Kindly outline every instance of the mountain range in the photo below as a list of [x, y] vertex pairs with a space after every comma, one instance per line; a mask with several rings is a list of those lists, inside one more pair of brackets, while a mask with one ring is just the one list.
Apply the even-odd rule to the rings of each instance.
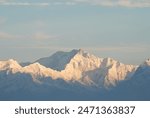
[[65, 52], [59, 51], [48, 57], [43, 58], [39, 59], [34, 62], [30, 63], [19, 63], [12, 59], [5, 61], [0, 61], [0, 100], [150, 100], [150, 96], [149, 92], [150, 88], [150, 58], [141, 64], [137, 66], [133, 65], [127, 65], [120, 62], [111, 58], [100, 58], [93, 55], [81, 49], [77, 50], [73, 50], [69, 52]]

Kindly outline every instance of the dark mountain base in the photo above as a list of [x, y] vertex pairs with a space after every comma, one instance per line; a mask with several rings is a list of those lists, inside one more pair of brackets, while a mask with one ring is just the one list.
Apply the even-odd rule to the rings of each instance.
[[0, 93], [0, 100], [3, 101], [150, 101], [150, 96], [149, 94], [144, 91], [146, 90], [137, 91], [139, 92], [138, 94], [133, 91], [122, 91], [124, 90], [119, 91], [115, 89], [111, 90], [112, 91], [102, 92], [94, 92], [90, 91], [80, 92], [77, 93], [77, 92], [68, 91], [58, 90], [55, 89], [55, 91], [52, 90], [48, 92], [42, 92], [32, 93], [29, 91], [20, 91], [8, 93]]

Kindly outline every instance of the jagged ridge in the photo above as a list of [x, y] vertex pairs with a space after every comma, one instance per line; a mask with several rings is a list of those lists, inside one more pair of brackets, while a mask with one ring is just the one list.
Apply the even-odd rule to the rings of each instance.
[[21, 67], [17, 62], [13, 60], [9, 60], [4, 62], [0, 62], [0, 69], [12, 71], [15, 73], [19, 72], [22, 73], [30, 74], [34, 80], [41, 78], [49, 77], [55, 80], [59, 78], [60, 78], [66, 81], [77, 81], [82, 84], [85, 85], [105, 86], [106, 87], [113, 86], [111, 85], [115, 86], [118, 81], [126, 79], [131, 77], [135, 71], [137, 67], [132, 65], [126, 65], [119, 62], [111, 58], [100, 58], [86, 52], [81, 49], [77, 50], [73, 50], [70, 52], [57, 52], [51, 56], [46, 58], [42, 58], [36, 61], [36, 62], [24, 67]]
[[[149, 100], [150, 98], [148, 93], [150, 80], [150, 63], [149, 59], [139, 66], [127, 65], [123, 64], [118, 61], [111, 58], [100, 58], [86, 52], [80, 49], [81, 50], [73, 50], [70, 52], [62, 52], [63, 54], [58, 53], [54, 54], [56, 56], [45, 58], [44, 64], [51, 62], [50, 67], [52, 64], [54, 68], [46, 67], [37, 61], [34, 63], [29, 63], [25, 66], [20, 66], [17, 61], [11, 59], [7, 61], [0, 61], [0, 100], [64, 100], [123, 100]], [[58, 63], [53, 64], [54, 57], [60, 57], [56, 59], [60, 63], [62, 58], [67, 60], [62, 65]], [[66, 56], [59, 56], [64, 55]], [[112, 89], [105, 89], [110, 88]]]

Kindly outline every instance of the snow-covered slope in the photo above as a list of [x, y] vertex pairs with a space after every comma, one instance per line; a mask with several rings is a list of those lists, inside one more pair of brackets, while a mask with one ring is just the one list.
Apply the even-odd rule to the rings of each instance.
[[[118, 93], [119, 95], [121, 90], [125, 91], [133, 88], [137, 89], [139, 86], [136, 87], [136, 85], [144, 86], [148, 87], [150, 76], [150, 61], [149, 59], [139, 66], [127, 65], [120, 62], [111, 58], [100, 58], [93, 55], [81, 49], [77, 50], [73, 50], [69, 52], [57, 52], [53, 55], [49, 57], [40, 59], [34, 63], [30, 63], [25, 66], [19, 65], [17, 61], [11, 59], [7, 61], [0, 61], [0, 93], [14, 91], [25, 91], [31, 93], [40, 91], [40, 93], [45, 93], [49, 94], [49, 89], [51, 89], [51, 92], [55, 91], [57, 88], [58, 92], [63, 91], [62, 94], [66, 91], [70, 93], [73, 91], [78, 94], [79, 91], [82, 92], [85, 90], [100, 91], [106, 90], [106, 88], [112, 88], [114, 87], [119, 88], [114, 92], [120, 90]], [[123, 82], [124, 84], [119, 84]], [[85, 92], [89, 93], [88, 91], [87, 91]]]
[[[110, 94], [111, 94], [114, 95], [112, 94], [118, 95], [117, 97], [121, 99], [119, 100], [143, 100], [141, 101], [146, 100], [150, 100], [150, 96], [149, 92], [150, 88], [150, 61], [149, 59], [144, 62], [144, 63], [139, 66], [133, 75], [129, 80], [125, 81], [123, 81], [119, 84], [112, 90]], [[114, 99], [116, 99], [115, 95], [114, 97], [113, 95]]]
[[12, 70], [17, 73], [17, 72], [30, 74], [34, 80], [39, 80], [37, 79], [42, 78], [49, 77], [55, 80], [59, 78], [60, 78], [66, 81], [70, 81], [74, 82], [77, 81], [82, 84], [85, 85], [103, 86], [107, 87], [111, 86], [115, 86], [118, 81], [123, 80], [129, 78], [135, 72], [136, 68], [135, 66], [131, 65], [126, 65], [119, 62], [111, 58], [105, 58], [105, 59], [97, 57], [84, 51], [81, 49], [77, 50], [73, 50], [70, 52], [57, 52], [53, 55], [51, 57], [40, 59], [34, 63], [24, 67], [21, 67], [16, 61], [12, 60], [4, 61], [5, 62], [0, 62], [0, 69], [3, 70]]
[[126, 65], [122, 63], [121, 63], [118, 61], [114, 60], [111, 58], [108, 58], [104, 59], [104, 60], [102, 64], [102, 69], [104, 66], [105, 71], [106, 69], [105, 77], [105, 81], [104, 83], [106, 87], [110, 85], [111, 85], [115, 86], [117, 82], [118, 84], [118, 82], [126, 79], [130, 79], [130, 78], [134, 73], [137, 67], [132, 65]]
[[[77, 50], [73, 50], [70, 52], [58, 52], [53, 55], [50, 57], [42, 59], [36, 62], [38, 62], [44, 65], [48, 64], [53, 69], [59, 70], [57, 72], [57, 77], [62, 78], [67, 81], [77, 81], [85, 85], [106, 86], [106, 87], [111, 85], [115, 86], [118, 81], [130, 78], [135, 71], [136, 69], [136, 67], [132, 65], [126, 65], [119, 62], [111, 58], [105, 58], [105, 59], [97, 57], [84, 51], [81, 49]], [[50, 76], [53, 78], [54, 78], [51, 74]]]
[[17, 61], [16, 61], [12, 59], [11, 59], [7, 61], [0, 61], [0, 71], [6, 70], [10, 71], [14, 73], [18, 71], [22, 68]]
[[101, 63], [103, 59], [101, 59], [95, 56], [83, 51], [83, 50], [80, 49], [76, 54], [70, 61], [66, 66], [66, 68], [65, 69], [61, 71], [61, 73], [63, 77], [64, 78], [68, 80], [74, 80], [81, 81], [82, 83], [83, 77], [83, 73], [84, 73], [88, 71], [94, 70], [98, 68], [100, 68]]
[[[75, 56], [67, 66], [64, 72], [67, 73], [65, 72], [71, 73], [66, 75], [68, 76], [69, 79], [69, 74], [71, 79], [71, 77], [74, 77], [74, 79], [77, 79], [83, 83], [88, 84], [93, 84], [97, 86], [104, 84], [106, 87], [111, 85], [115, 85], [117, 81], [123, 80], [128, 78], [135, 72], [136, 68], [135, 66], [131, 65], [126, 65], [114, 60], [115, 59], [107, 58], [104, 59], [93, 56], [95, 55], [90, 55], [89, 53], [80, 52], [79, 54]], [[73, 75], [75, 76], [72, 76]]]
[[36, 63], [31, 64], [22, 68], [20, 72], [23, 73], [30, 74], [32, 77], [33, 81], [40, 83], [44, 83], [42, 82], [46, 80], [43, 80], [43, 81], [39, 78], [44, 78], [42, 79], [47, 78], [48, 78], [48, 77], [53, 79], [54, 80], [55, 80], [61, 77], [60, 74], [60, 72], [58, 72], [49, 68], [44, 67], [46, 66], [40, 65], [40, 64], [36, 62]]

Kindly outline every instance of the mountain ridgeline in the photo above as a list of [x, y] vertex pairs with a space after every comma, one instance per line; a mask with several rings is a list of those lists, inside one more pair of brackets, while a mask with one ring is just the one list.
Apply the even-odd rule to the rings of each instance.
[[118, 61], [111, 58], [100, 58], [88, 53], [81, 49], [77, 50], [73, 50], [69, 52], [64, 52], [60, 51], [56, 53], [49, 57], [42, 58], [32, 63], [22, 63], [20, 64], [16, 61], [12, 59], [5, 61], [0, 61], [0, 100], [150, 100], [150, 96], [149, 92], [150, 88], [150, 59], [147, 60], [142, 64], [138, 66], [130, 65], [123, 64]]

